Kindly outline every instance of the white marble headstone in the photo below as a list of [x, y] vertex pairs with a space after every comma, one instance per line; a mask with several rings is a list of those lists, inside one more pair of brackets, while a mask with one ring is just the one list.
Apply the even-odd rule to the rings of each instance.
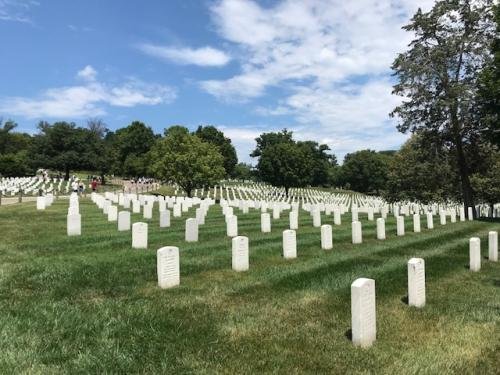
[[158, 286], [163, 289], [170, 288], [176, 286], [180, 284], [180, 266], [179, 251], [178, 247], [170, 246], [160, 248], [157, 252], [157, 266]]
[[334, 208], [333, 212], [334, 214], [334, 224], [337, 225], [341, 225], [341, 212], [340, 208]]
[[108, 222], [112, 222], [117, 221], [118, 217], [118, 207], [113, 205], [110, 205], [108, 209], [108, 217], [107, 215]]
[[297, 257], [296, 233], [295, 230], [288, 229], [283, 231], [283, 257], [286, 259], [292, 259]]
[[352, 243], [354, 244], [358, 244], [362, 243], [362, 227], [361, 222], [357, 221], [353, 221], [355, 222], [352, 222]]
[[46, 206], [46, 201], [44, 196], [38, 196], [36, 202], [36, 206], [37, 210], [45, 210]]
[[376, 228], [377, 234], [377, 239], [380, 240], [384, 240], [386, 239], [385, 226], [385, 221], [383, 218], [379, 218], [376, 220], [377, 230]]
[[152, 216], [153, 208], [152, 204], [146, 203], [143, 208], [143, 218], [146, 219], [152, 219]]
[[186, 220], [185, 227], [185, 241], [188, 242], [197, 242], [198, 240], [198, 224], [195, 218], [190, 218]]
[[424, 306], [426, 301], [425, 278], [425, 263], [423, 259], [419, 258], [413, 258], [409, 260], [407, 265], [408, 269], [408, 302], [409, 306], [422, 307]]
[[488, 235], [489, 260], [497, 263], [498, 259], [498, 232], [496, 231], [490, 231]]
[[397, 216], [397, 236], [404, 236], [405, 232], [404, 216], [400, 215], [401, 216]]
[[79, 214], [71, 214], [67, 215], [67, 235], [70, 236], [77, 236], [81, 235], [81, 215]]
[[140, 213], [141, 208], [140, 201], [136, 200], [133, 200], [132, 203], [132, 212], [135, 213]]
[[299, 229], [298, 228], [298, 211], [294, 210], [291, 210], [289, 214], [289, 225], [290, 229], [295, 230]]
[[262, 213], [261, 216], [261, 230], [263, 233], [267, 233], [271, 232], [271, 225], [270, 214], [268, 213]]
[[168, 209], [164, 209], [166, 210], [160, 211], [159, 216], [159, 224], [160, 228], [169, 227], [170, 227], [170, 212]]
[[237, 236], [232, 239], [232, 269], [236, 271], [247, 271], [249, 268], [249, 244], [248, 237], [242, 236]]
[[319, 209], [318, 208], [314, 208], [312, 213], [313, 219], [313, 227], [318, 228], [321, 226], [321, 213]]
[[129, 211], [120, 211], [118, 214], [118, 231], [126, 231], [130, 230], [131, 226], [131, 215]]
[[469, 246], [470, 260], [470, 270], [475, 272], [480, 270], [481, 266], [481, 259], [480, 242], [480, 238], [476, 237], [472, 237], [474, 238], [470, 238]]
[[421, 232], [420, 215], [417, 213], [416, 212], [413, 216], [413, 222], [414, 232], [416, 233]]
[[226, 218], [226, 227], [227, 236], [230, 237], [234, 237], [238, 236], [238, 223], [237, 216], [233, 215], [230, 216]]
[[364, 348], [370, 347], [376, 339], [376, 313], [375, 280], [366, 278], [359, 278], [351, 284], [351, 315], [352, 341], [354, 345]]
[[330, 250], [333, 248], [332, 227], [332, 226], [328, 224], [325, 224], [321, 226], [321, 246], [323, 250]]
[[132, 248], [139, 249], [143, 249], [147, 248], [148, 242], [148, 223], [138, 222], [132, 225]]
[[427, 227], [428, 229], [432, 229], [434, 228], [433, 221], [433, 214], [430, 212], [426, 214], [427, 218]]

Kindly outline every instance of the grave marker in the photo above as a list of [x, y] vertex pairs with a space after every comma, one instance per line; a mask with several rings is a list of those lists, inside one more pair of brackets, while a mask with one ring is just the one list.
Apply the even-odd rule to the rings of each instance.
[[489, 258], [490, 261], [497, 262], [498, 260], [498, 232], [496, 231], [490, 231], [488, 235]]
[[180, 270], [179, 251], [178, 247], [170, 246], [160, 248], [157, 252], [157, 266], [158, 286], [163, 289], [170, 288], [176, 286], [180, 284]]
[[232, 269], [235, 271], [247, 271], [249, 268], [249, 244], [248, 237], [242, 236], [237, 236], [232, 239]]
[[137, 249], [145, 249], [147, 248], [148, 240], [148, 223], [138, 222], [132, 225], [132, 248]]
[[288, 230], [283, 231], [283, 257], [286, 259], [293, 259], [297, 257], [296, 238], [296, 231], [290, 229]]
[[118, 214], [118, 231], [126, 231], [130, 230], [131, 224], [131, 216], [129, 211], [120, 211]]
[[361, 222], [357, 221], [353, 221], [355, 222], [352, 222], [352, 243], [354, 244], [358, 244], [362, 243], [362, 229]]
[[354, 345], [364, 348], [370, 347], [376, 339], [376, 313], [375, 290], [375, 280], [366, 278], [360, 278], [351, 283], [351, 315], [352, 341]]
[[376, 220], [377, 228], [377, 239], [380, 240], [384, 240], [386, 239], [385, 226], [385, 221], [383, 218], [379, 218]]
[[408, 261], [408, 302], [409, 306], [422, 307], [424, 306], [426, 301], [425, 280], [425, 263], [423, 259], [419, 258], [413, 258]]
[[321, 246], [323, 250], [330, 250], [333, 248], [332, 227], [331, 225], [326, 224], [321, 226]]
[[470, 270], [474, 272], [476, 272], [480, 270], [481, 266], [481, 259], [480, 242], [480, 238], [476, 237], [474, 237], [470, 239], [469, 244], [470, 266]]
[[77, 236], [81, 235], [81, 215], [79, 214], [69, 214], [71, 215], [67, 215], [67, 235], [70, 236]]
[[185, 241], [188, 242], [197, 242], [198, 240], [198, 224], [195, 218], [190, 218], [186, 220], [185, 227]]

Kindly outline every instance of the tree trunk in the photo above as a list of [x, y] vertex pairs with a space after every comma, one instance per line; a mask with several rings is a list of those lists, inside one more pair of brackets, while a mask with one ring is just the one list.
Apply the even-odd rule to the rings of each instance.
[[65, 178], [64, 178], [67, 182], [69, 179], [69, 177], [70, 171], [68, 167], [65, 167]]
[[287, 186], [283, 187], [285, 188], [285, 192], [287, 199], [288, 197], [289, 191], [289, 187]]
[[476, 217], [474, 202], [473, 197], [473, 192], [470, 181], [469, 176], [469, 172], [463, 148], [462, 138], [456, 137], [455, 143], [456, 143], [457, 162], [460, 176], [462, 195], [466, 215], [468, 218], [468, 207], [472, 207], [473, 217]]

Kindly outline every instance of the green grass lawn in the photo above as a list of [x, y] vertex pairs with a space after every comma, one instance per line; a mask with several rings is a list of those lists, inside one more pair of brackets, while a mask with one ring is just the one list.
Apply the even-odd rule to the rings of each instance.
[[[250, 238], [250, 270], [244, 274], [231, 271], [231, 241], [225, 235], [225, 224], [219, 207], [211, 207], [205, 225], [200, 228], [199, 243], [184, 243], [184, 218], [174, 220], [171, 228], [158, 229], [157, 205], [149, 226], [149, 250], [131, 250], [131, 232], [119, 232], [88, 198], [80, 202], [83, 236], [66, 237], [66, 215], [68, 201], [60, 200], [45, 211], [36, 211], [34, 202], [0, 208], [0, 328], [0, 372], [5, 373], [205, 373], [363, 373], [498, 374], [500, 363], [500, 264], [486, 261], [488, 230], [500, 230], [500, 222], [479, 221], [441, 225], [435, 217], [435, 229], [413, 235], [411, 219], [406, 220], [406, 236], [397, 238], [394, 218], [387, 221], [387, 241], [375, 240], [375, 224], [362, 215], [364, 244], [351, 245], [350, 219], [344, 214], [342, 227], [334, 226], [334, 250], [326, 252], [320, 249], [320, 229], [312, 227], [312, 219], [301, 210], [297, 259], [285, 261], [281, 256], [282, 231], [288, 228], [288, 213], [273, 223], [272, 233], [260, 234], [260, 212], [252, 211], [249, 215], [238, 214], [239, 233]], [[349, 339], [350, 319], [350, 285], [358, 276], [376, 279], [377, 307], [377, 341], [371, 349], [355, 348]], [[168, 245], [180, 247], [181, 286], [163, 291], [156, 286], [156, 249]], [[409, 308], [404, 301], [407, 291], [407, 261], [414, 256], [426, 259], [427, 305], [422, 309]], [[471, 236], [480, 236], [483, 259], [481, 272], [473, 273], [468, 270], [468, 241]], [[143, 221], [142, 216], [132, 214], [133, 222]], [[194, 207], [188, 214], [194, 217]]]

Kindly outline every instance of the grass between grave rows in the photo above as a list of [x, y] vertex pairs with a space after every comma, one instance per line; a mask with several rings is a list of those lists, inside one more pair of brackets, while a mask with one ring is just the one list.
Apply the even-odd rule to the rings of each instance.
[[[250, 238], [250, 270], [244, 274], [231, 271], [231, 240], [225, 236], [225, 225], [219, 206], [211, 207], [205, 225], [200, 227], [199, 243], [184, 243], [184, 219], [194, 216], [194, 208], [181, 219], [173, 219], [171, 228], [159, 229], [157, 206], [149, 223], [149, 250], [131, 250], [131, 232], [119, 232], [89, 199], [80, 202], [82, 218], [82, 237], [66, 237], [67, 200], [59, 200], [44, 211], [36, 211], [34, 202], [0, 208], [0, 226], [3, 232], [0, 247], [0, 371], [6, 373], [140, 372], [145, 373], [315, 373], [497, 373], [500, 365], [500, 264], [486, 261], [488, 230], [500, 230], [500, 222], [479, 221], [441, 225], [435, 217], [435, 230], [427, 230], [422, 217], [422, 233], [412, 234], [412, 221], [406, 218], [406, 236], [396, 237], [395, 218], [389, 218], [386, 225], [387, 239], [379, 242], [375, 237], [375, 224], [362, 215], [363, 245], [351, 245], [350, 217], [344, 214], [342, 225], [333, 227], [334, 250], [320, 250], [320, 228], [313, 228], [311, 217], [301, 210], [297, 260], [284, 260], [281, 255], [282, 231], [288, 228], [288, 214], [272, 222], [272, 233], [260, 233], [260, 212], [254, 211], [244, 216], [237, 210], [240, 234]], [[377, 341], [371, 349], [356, 349], [349, 340], [350, 318], [350, 285], [358, 276], [376, 279], [377, 307]], [[156, 249], [168, 245], [180, 246], [181, 286], [162, 291], [156, 284]], [[426, 261], [427, 305], [422, 309], [409, 308], [404, 301], [407, 291], [407, 261], [415, 255]], [[468, 271], [468, 239], [473, 236], [481, 237], [483, 264], [480, 273]], [[139, 214], [132, 214], [133, 222], [144, 221]], [[323, 222], [333, 223], [333, 218], [322, 215]]]

